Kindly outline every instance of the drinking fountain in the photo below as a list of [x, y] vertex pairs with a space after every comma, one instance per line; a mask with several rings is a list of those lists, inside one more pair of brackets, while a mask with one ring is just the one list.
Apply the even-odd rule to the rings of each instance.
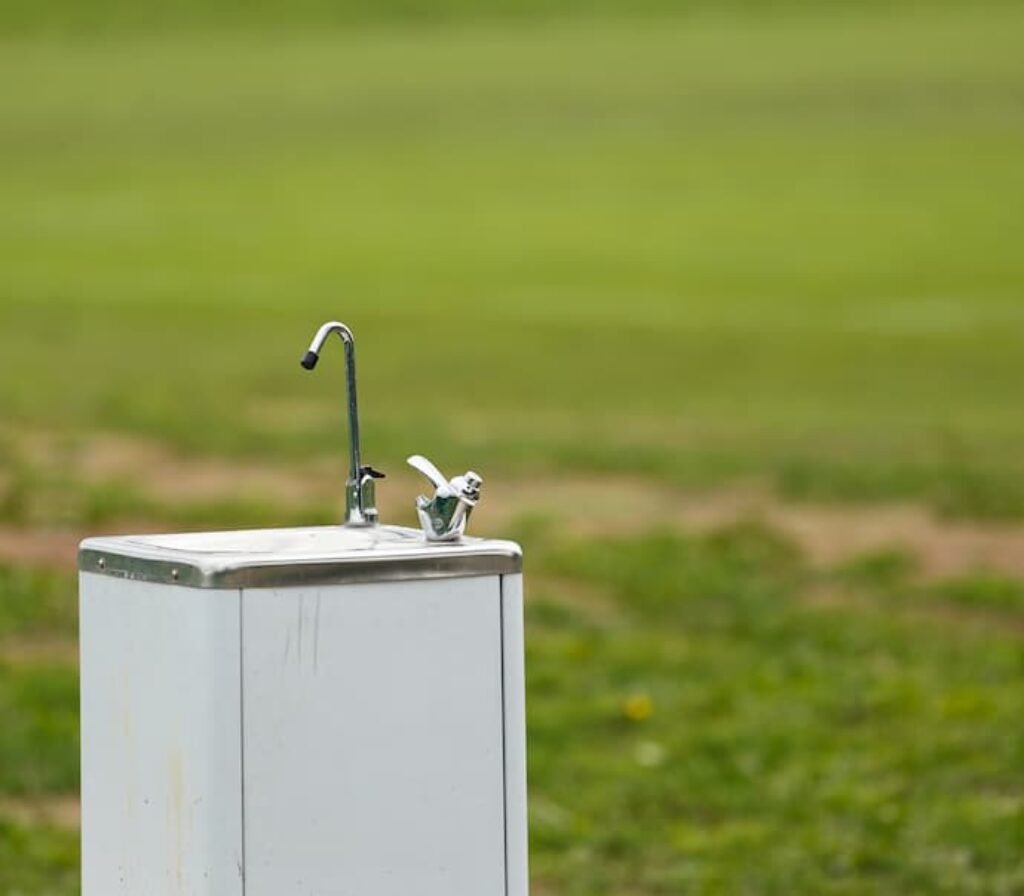
[[465, 527], [480, 496], [481, 478], [471, 471], [448, 480], [420, 454], [408, 459], [434, 486], [433, 496], [416, 499], [420, 530], [380, 523], [374, 500], [375, 481], [383, 475], [361, 462], [353, 332], [334, 320], [319, 328], [301, 364], [312, 371], [332, 333], [344, 342], [350, 460], [342, 522], [331, 526], [95, 537], [82, 542], [79, 553], [80, 591], [82, 858], [82, 896], [412, 896], [525, 896], [527, 892], [526, 756], [521, 549], [511, 541], [466, 536]]

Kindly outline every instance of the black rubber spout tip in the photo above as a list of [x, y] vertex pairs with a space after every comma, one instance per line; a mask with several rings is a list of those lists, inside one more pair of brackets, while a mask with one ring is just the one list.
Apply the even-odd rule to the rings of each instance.
[[317, 353], [310, 350], [306, 352], [300, 362], [302, 367], [308, 370], [314, 369], [319, 359], [319, 357]]

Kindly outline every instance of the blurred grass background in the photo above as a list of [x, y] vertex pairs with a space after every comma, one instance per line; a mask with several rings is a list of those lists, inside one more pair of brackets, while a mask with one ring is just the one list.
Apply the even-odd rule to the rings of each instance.
[[[701, 3], [501, 2], [482, 12], [464, 3], [130, 3], [32, 4], [7, 1], [0, 16], [0, 240], [0, 893], [76, 893], [74, 820], [65, 809], [77, 786], [72, 553], [45, 547], [96, 530], [324, 522], [334, 518], [343, 462], [340, 375], [305, 376], [296, 362], [315, 325], [342, 318], [357, 333], [365, 456], [393, 474], [411, 452], [517, 486], [520, 512], [491, 532], [519, 537], [527, 547], [533, 860], [537, 893], [1024, 892], [1023, 604], [1020, 583], [1004, 569], [935, 569], [900, 546], [825, 563], [798, 538], [758, 519], [697, 532], [665, 514], [615, 513], [642, 492], [682, 506], [753, 488], [798, 509], [828, 502], [843, 515], [905, 501], [982, 538], [1016, 532], [1024, 513], [1024, 301], [1024, 10], [1014, 3]], [[381, 486], [384, 515], [407, 520], [412, 479]], [[586, 484], [588, 500], [565, 508], [557, 496], [565, 480]]]

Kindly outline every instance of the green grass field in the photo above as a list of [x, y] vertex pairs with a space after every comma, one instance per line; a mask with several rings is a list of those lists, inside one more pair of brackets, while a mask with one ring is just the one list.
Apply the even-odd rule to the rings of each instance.
[[[45, 810], [77, 789], [74, 582], [66, 557], [39, 549], [46, 539], [121, 528], [262, 525], [332, 520], [338, 492], [233, 487], [239, 469], [312, 480], [343, 465], [340, 352], [311, 378], [296, 363], [314, 327], [327, 317], [345, 319], [358, 335], [364, 455], [393, 474], [413, 451], [523, 488], [501, 531], [527, 548], [532, 861], [537, 894], [814, 893], [1024, 893], [1024, 585], [1004, 568], [930, 563], [899, 546], [830, 559], [762, 518], [694, 531], [663, 514], [613, 516], [635, 487], [683, 506], [751, 488], [790, 508], [830, 506], [842, 515], [910, 502], [960, 534], [1007, 539], [1024, 521], [1024, 53], [1024, 11], [1010, 4], [729, 7], [545, 17], [514, 13], [472, 22], [454, 0], [429, 24], [346, 5], [357, 25], [313, 28], [318, 2], [303, 3], [287, 26], [189, 25], [189, 4], [170, 7], [171, 29], [94, 27], [115, 0], [87, 14], [64, 9], [47, 29], [29, 5], [11, 5], [1, 47], [0, 121], [0, 895], [77, 893], [75, 826]], [[381, 486], [384, 511], [408, 520], [411, 478]], [[553, 495], [569, 479], [590, 501], [565, 509]], [[196, 470], [223, 472], [221, 488], [198, 488]]]

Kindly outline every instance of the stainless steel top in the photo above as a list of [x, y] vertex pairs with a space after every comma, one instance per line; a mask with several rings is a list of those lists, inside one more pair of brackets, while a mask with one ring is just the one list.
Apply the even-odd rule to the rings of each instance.
[[276, 587], [437, 578], [516, 573], [521, 570], [522, 554], [519, 545], [509, 541], [465, 537], [456, 543], [426, 543], [422, 531], [387, 525], [363, 528], [330, 526], [314, 527], [86, 538], [79, 548], [79, 570], [141, 581], [175, 584], [195, 588], [235, 588]]

